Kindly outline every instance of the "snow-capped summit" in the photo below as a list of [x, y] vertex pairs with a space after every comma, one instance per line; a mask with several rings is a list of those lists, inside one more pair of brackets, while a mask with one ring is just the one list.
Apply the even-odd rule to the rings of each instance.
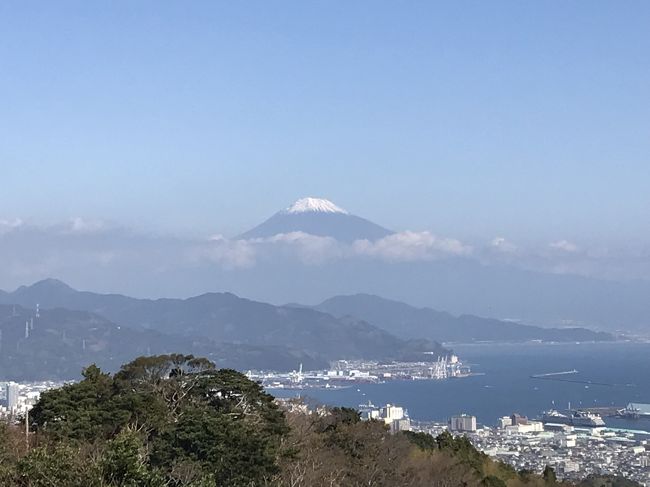
[[327, 199], [307, 197], [298, 200], [287, 208], [277, 213], [261, 224], [236, 238], [243, 239], [249, 239], [266, 238], [281, 234], [300, 232], [323, 237], [330, 237], [343, 242], [350, 242], [363, 239], [376, 240], [391, 234], [392, 232], [367, 220], [351, 214]]
[[295, 201], [292, 205], [285, 209], [285, 213], [291, 214], [311, 212], [336, 213], [347, 214], [349, 213], [329, 200], [320, 198], [306, 197]]

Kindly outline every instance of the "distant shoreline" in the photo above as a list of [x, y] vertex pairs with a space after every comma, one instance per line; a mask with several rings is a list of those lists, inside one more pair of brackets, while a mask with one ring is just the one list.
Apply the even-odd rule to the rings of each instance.
[[563, 345], [568, 344], [572, 345], [591, 344], [600, 344], [643, 343], [650, 343], [650, 338], [645, 338], [631, 339], [626, 339], [602, 340], [580, 341], [551, 341], [537, 340], [515, 341], [504, 340], [460, 342], [442, 342], [442, 345], [446, 347], [481, 345]]

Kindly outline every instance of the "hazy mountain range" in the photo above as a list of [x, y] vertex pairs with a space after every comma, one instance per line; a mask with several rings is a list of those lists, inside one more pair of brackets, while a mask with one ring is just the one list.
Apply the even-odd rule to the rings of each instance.
[[169, 334], [118, 325], [94, 313], [60, 308], [42, 310], [37, 318], [34, 308], [28, 309], [13, 305], [0, 305], [0, 379], [22, 380], [63, 379], [77, 378], [82, 368], [94, 363], [106, 370], [114, 371], [123, 363], [141, 355], [172, 353], [191, 353], [208, 357], [220, 366], [242, 370], [266, 367], [279, 370], [291, 370], [301, 363], [307, 368], [325, 367], [328, 362], [320, 356], [316, 356], [284, 346], [262, 346], [216, 342], [203, 337], [193, 337], [181, 334]]
[[575, 341], [612, 340], [612, 335], [581, 329], [544, 329], [470, 316], [456, 317], [429, 309], [417, 309], [401, 303], [365, 295], [335, 297], [315, 307], [293, 305], [277, 306], [238, 297], [230, 293], [209, 293], [186, 299], [138, 299], [116, 294], [101, 294], [76, 290], [58, 280], [50, 279], [9, 292], [0, 292], [0, 368], [4, 376], [12, 378], [70, 377], [76, 375], [82, 366], [95, 362], [109, 370], [138, 355], [178, 351], [209, 356], [220, 365], [241, 369], [263, 369], [292, 370], [302, 363], [305, 368], [324, 368], [330, 360], [360, 358], [382, 360], [432, 360], [451, 351], [440, 345], [439, 341], [521, 341], [532, 340]]
[[398, 336], [406, 339], [415, 337], [434, 338], [443, 342], [514, 341], [527, 341], [531, 340], [572, 342], [577, 341], [605, 341], [614, 339], [610, 333], [596, 332], [583, 328], [545, 328], [520, 324], [468, 315], [454, 316], [446, 312], [437, 311], [429, 308], [418, 308], [399, 302], [371, 295], [361, 294], [349, 296], [337, 296], [329, 299], [313, 308], [340, 317], [351, 316], [368, 321]]
[[[138, 355], [178, 351], [207, 355], [221, 365], [241, 369], [263, 369], [292, 370], [302, 363], [305, 368], [325, 368], [331, 359], [360, 358], [383, 360], [425, 360], [448, 354], [449, 350], [434, 341], [402, 339], [359, 319], [337, 318], [317, 310], [275, 306], [240, 298], [230, 293], [211, 293], [187, 299], [143, 300], [120, 295], [106, 295], [76, 291], [60, 281], [50, 279], [0, 295], [0, 302], [5, 303], [0, 312], [0, 328], [3, 332], [0, 347], [3, 373], [24, 374], [31, 377], [47, 374], [62, 378], [67, 373], [78, 373], [80, 365], [96, 362], [110, 368]], [[40, 317], [36, 317], [37, 303], [41, 308]]]

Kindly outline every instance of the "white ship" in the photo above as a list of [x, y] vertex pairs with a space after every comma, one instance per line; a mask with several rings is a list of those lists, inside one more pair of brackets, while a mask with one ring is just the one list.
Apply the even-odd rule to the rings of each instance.
[[543, 412], [541, 420], [545, 423], [552, 423], [565, 424], [573, 426], [592, 427], [600, 427], [605, 426], [605, 423], [601, 416], [597, 414], [587, 412], [572, 410], [561, 412], [554, 409]]

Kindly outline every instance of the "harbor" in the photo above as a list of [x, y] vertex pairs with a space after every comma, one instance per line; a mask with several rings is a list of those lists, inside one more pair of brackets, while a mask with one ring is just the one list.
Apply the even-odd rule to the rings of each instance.
[[291, 390], [314, 389], [343, 389], [362, 384], [380, 384], [393, 381], [437, 381], [470, 377], [474, 375], [469, 365], [463, 363], [458, 356], [452, 355], [448, 357], [439, 357], [436, 361], [428, 362], [386, 362], [359, 360], [340, 360], [333, 362], [328, 370], [303, 371], [302, 364], [295, 370], [287, 373], [272, 371], [248, 371], [247, 375], [250, 379], [258, 381], [267, 390], [287, 389]]

